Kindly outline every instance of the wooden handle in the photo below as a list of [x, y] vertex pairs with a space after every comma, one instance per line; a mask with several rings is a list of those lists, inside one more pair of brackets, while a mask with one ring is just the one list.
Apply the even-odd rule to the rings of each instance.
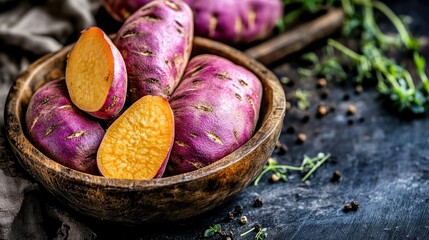
[[323, 15], [290, 31], [284, 33], [260, 44], [254, 47], [249, 48], [245, 52], [262, 63], [266, 65], [270, 64], [286, 56], [299, 51], [315, 41], [328, 37], [335, 32], [342, 26], [345, 16], [341, 9], [329, 9], [326, 14]]

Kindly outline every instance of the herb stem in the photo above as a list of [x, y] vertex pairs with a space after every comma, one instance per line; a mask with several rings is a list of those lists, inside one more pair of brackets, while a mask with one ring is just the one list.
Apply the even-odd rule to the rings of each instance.
[[416, 89], [412, 78], [410, 73], [408, 71], [404, 71], [403, 74], [409, 88], [409, 92], [410, 94], [414, 94], [415, 90]]
[[330, 157], [330, 154], [329, 153], [327, 154], [315, 164], [315, 166], [311, 168], [309, 172], [302, 178], [302, 182], [306, 181], [311, 174], [320, 166]]
[[378, 9], [381, 12], [389, 19], [396, 28], [397, 29], [402, 41], [407, 48], [408, 49], [416, 49], [417, 46], [414, 46], [412, 42], [411, 38], [407, 30], [402, 22], [399, 18], [388, 6], [383, 3], [379, 1], [374, 1], [372, 4], [374, 8]]
[[253, 228], [245, 232], [240, 234], [241, 237], [246, 235], [249, 234], [249, 233], [254, 231], [255, 229], [255, 227], [253, 227]]
[[264, 170], [258, 175], [254, 182], [254, 185], [257, 186], [260, 180], [267, 172], [272, 171], [285, 181], [287, 181], [286, 174], [287, 170], [299, 171], [303, 171], [307, 169], [310, 169], [308, 173], [306, 174], [302, 180], [303, 181], [307, 180], [309, 176], [327, 160], [330, 156], [330, 154], [320, 153], [315, 157], [313, 158], [307, 157], [309, 156], [304, 155], [304, 159], [299, 167], [286, 165], [279, 165], [274, 161], [275, 162], [270, 162], [266, 165], [264, 166]]
[[416, 50], [414, 53], [414, 61], [416, 68], [418, 74], [423, 84], [423, 86], [427, 94], [428, 93], [429, 95], [429, 80], [425, 72], [426, 62], [424, 57], [420, 56], [418, 52]]
[[263, 175], [264, 175], [268, 172], [272, 170], [272, 168], [268, 167], [266, 167], [258, 176], [254, 182], [254, 186], [257, 186], [259, 182]]
[[341, 3], [345, 13], [347, 14], [345, 15], [351, 16], [353, 15], [355, 11], [354, 12], [354, 8], [350, 1], [351, 0], [341, 0]]
[[373, 7], [374, 6], [368, 5], [370, 4], [365, 4], [364, 7], [364, 20], [369, 27], [376, 38], [377, 38], [379, 42], [386, 44], [394, 44], [392, 45], [398, 44], [398, 43], [395, 38], [387, 35], [383, 33], [375, 22]]
[[350, 49], [345, 46], [337, 41], [332, 39], [328, 39], [328, 43], [331, 47], [332, 46], [354, 60], [358, 62], [361, 62], [362, 60], [362, 56]]

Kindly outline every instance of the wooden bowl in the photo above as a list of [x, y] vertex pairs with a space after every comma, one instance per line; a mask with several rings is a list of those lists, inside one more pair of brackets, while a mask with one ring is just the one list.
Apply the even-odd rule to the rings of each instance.
[[53, 195], [65, 204], [79, 212], [96, 218], [129, 224], [138, 224], [148, 222], [159, 222], [181, 220], [205, 212], [223, 203], [232, 197], [254, 180], [263, 168], [274, 149], [276, 141], [280, 135], [285, 112], [285, 95], [282, 87], [275, 75], [261, 64], [239, 51], [220, 43], [206, 39], [195, 37], [192, 54], [208, 53], [222, 56], [249, 69], [261, 80], [264, 88], [260, 119], [254, 136], [239, 149], [215, 163], [195, 171], [170, 177], [148, 180], [131, 180], [111, 179], [82, 173], [63, 166], [52, 160], [35, 148], [28, 138], [24, 130], [26, 108], [33, 93], [46, 82], [63, 77], [65, 68], [66, 56], [72, 46], [66, 47], [59, 51], [43, 57], [34, 63], [24, 72], [20, 76], [11, 88], [6, 102], [5, 119], [7, 136], [14, 153], [22, 166]]

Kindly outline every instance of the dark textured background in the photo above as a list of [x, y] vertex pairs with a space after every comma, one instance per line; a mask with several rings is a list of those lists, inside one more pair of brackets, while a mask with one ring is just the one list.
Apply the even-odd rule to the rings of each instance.
[[[319, 151], [333, 154], [331, 160], [319, 168], [308, 182], [301, 184], [299, 173], [290, 173], [288, 182], [269, 183], [267, 175], [256, 187], [251, 185], [225, 204], [209, 212], [183, 222], [155, 225], [145, 225], [134, 227], [121, 226], [85, 217], [64, 207], [35, 184], [16, 163], [8, 150], [4, 135], [0, 138], [0, 174], [10, 176], [9, 181], [22, 181], [25, 191], [22, 207], [12, 225], [11, 239], [68, 239], [101, 239], [201, 239], [205, 230], [211, 225], [219, 223], [223, 230], [231, 231], [235, 239], [253, 239], [254, 233], [239, 238], [239, 234], [253, 227], [256, 222], [268, 228], [268, 239], [429, 239], [429, 142], [429, 115], [416, 118], [405, 118], [388, 111], [375, 90], [367, 90], [357, 95], [351, 83], [330, 82], [325, 90], [315, 88], [315, 79], [299, 79], [296, 70], [298, 66], [295, 55], [270, 68], [280, 77], [286, 76], [293, 80], [294, 86], [284, 86], [288, 97], [297, 88], [311, 91], [311, 108], [306, 113], [294, 108], [286, 114], [281, 140], [290, 148], [286, 154], [280, 155], [277, 151], [272, 155], [282, 164], [299, 165], [304, 154], [315, 156]], [[429, 6], [422, 1], [412, 0], [408, 1], [388, 1], [389, 5], [399, 14], [406, 14], [413, 17], [412, 30], [420, 39], [424, 46], [424, 55], [429, 59], [427, 40], [429, 36], [429, 27], [426, 23]], [[228, 212], [234, 210], [235, 205], [241, 205], [249, 222], [242, 226], [237, 218], [230, 222], [225, 219]], [[322, 118], [316, 118], [316, 108], [321, 101], [328, 106], [334, 104], [335, 111]], [[342, 212], [343, 204], [353, 200], [360, 201], [360, 206], [356, 212]], [[337, 170], [341, 171], [343, 177], [336, 184], [330, 181], [332, 173]], [[295, 142], [298, 131], [307, 134], [307, 141], [300, 145]], [[346, 116], [346, 109], [349, 104], [355, 105], [358, 109], [354, 116]], [[259, 208], [252, 207], [256, 197], [263, 197], [263, 206]], [[297, 130], [293, 135], [285, 132], [292, 124]], [[326, 89], [330, 95], [324, 100], [320, 96]], [[301, 120], [306, 114], [311, 118], [307, 123]], [[313, 47], [307, 51], [321, 52], [318, 47]], [[344, 100], [345, 95], [349, 96], [349, 100]]]

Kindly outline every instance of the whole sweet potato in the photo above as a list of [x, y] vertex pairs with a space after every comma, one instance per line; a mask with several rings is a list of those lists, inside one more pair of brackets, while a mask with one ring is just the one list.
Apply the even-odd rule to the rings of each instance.
[[153, 0], [100, 0], [101, 4], [112, 17], [119, 22], [123, 22], [138, 9]]
[[52, 159], [63, 165], [82, 172], [93, 174], [98, 174], [98, 170], [96, 162], [96, 156], [97, 150], [105, 133], [103, 129], [97, 121], [90, 119], [73, 106], [67, 91], [65, 80], [50, 81], [35, 92], [30, 101], [26, 114], [26, 122], [27, 132], [34, 145], [42, 152]]
[[146, 95], [157, 95], [168, 99], [178, 84], [182, 76], [189, 59], [192, 47], [193, 31], [192, 11], [187, 4], [180, 0], [156, 0], [144, 6], [127, 19], [115, 37], [114, 42], [120, 51], [125, 61], [128, 75], [129, 85], [129, 93], [131, 102], [135, 102], [140, 98]]
[[170, 100], [171, 107], [174, 113], [175, 121], [175, 140], [167, 170], [174, 174], [187, 172], [203, 167], [220, 159], [237, 149], [252, 137], [259, 115], [259, 111], [262, 95], [262, 85], [258, 78], [248, 70], [221, 57], [206, 54], [194, 57], [188, 64], [183, 78]]
[[[228, 43], [245, 43], [250, 42], [267, 37], [283, 15], [283, 4], [281, 0], [184, 0], [192, 9], [194, 14], [195, 34], [196, 35]], [[102, 0], [101, 2], [107, 11], [118, 21], [123, 21], [139, 8], [154, 0]]]
[[195, 34], [201, 36], [228, 43], [246, 43], [267, 37], [271, 32], [274, 27], [281, 18], [283, 14], [283, 5], [281, 0], [218, 0], [214, 1], [198, 0], [186, 0], [193, 9], [195, 22]]

